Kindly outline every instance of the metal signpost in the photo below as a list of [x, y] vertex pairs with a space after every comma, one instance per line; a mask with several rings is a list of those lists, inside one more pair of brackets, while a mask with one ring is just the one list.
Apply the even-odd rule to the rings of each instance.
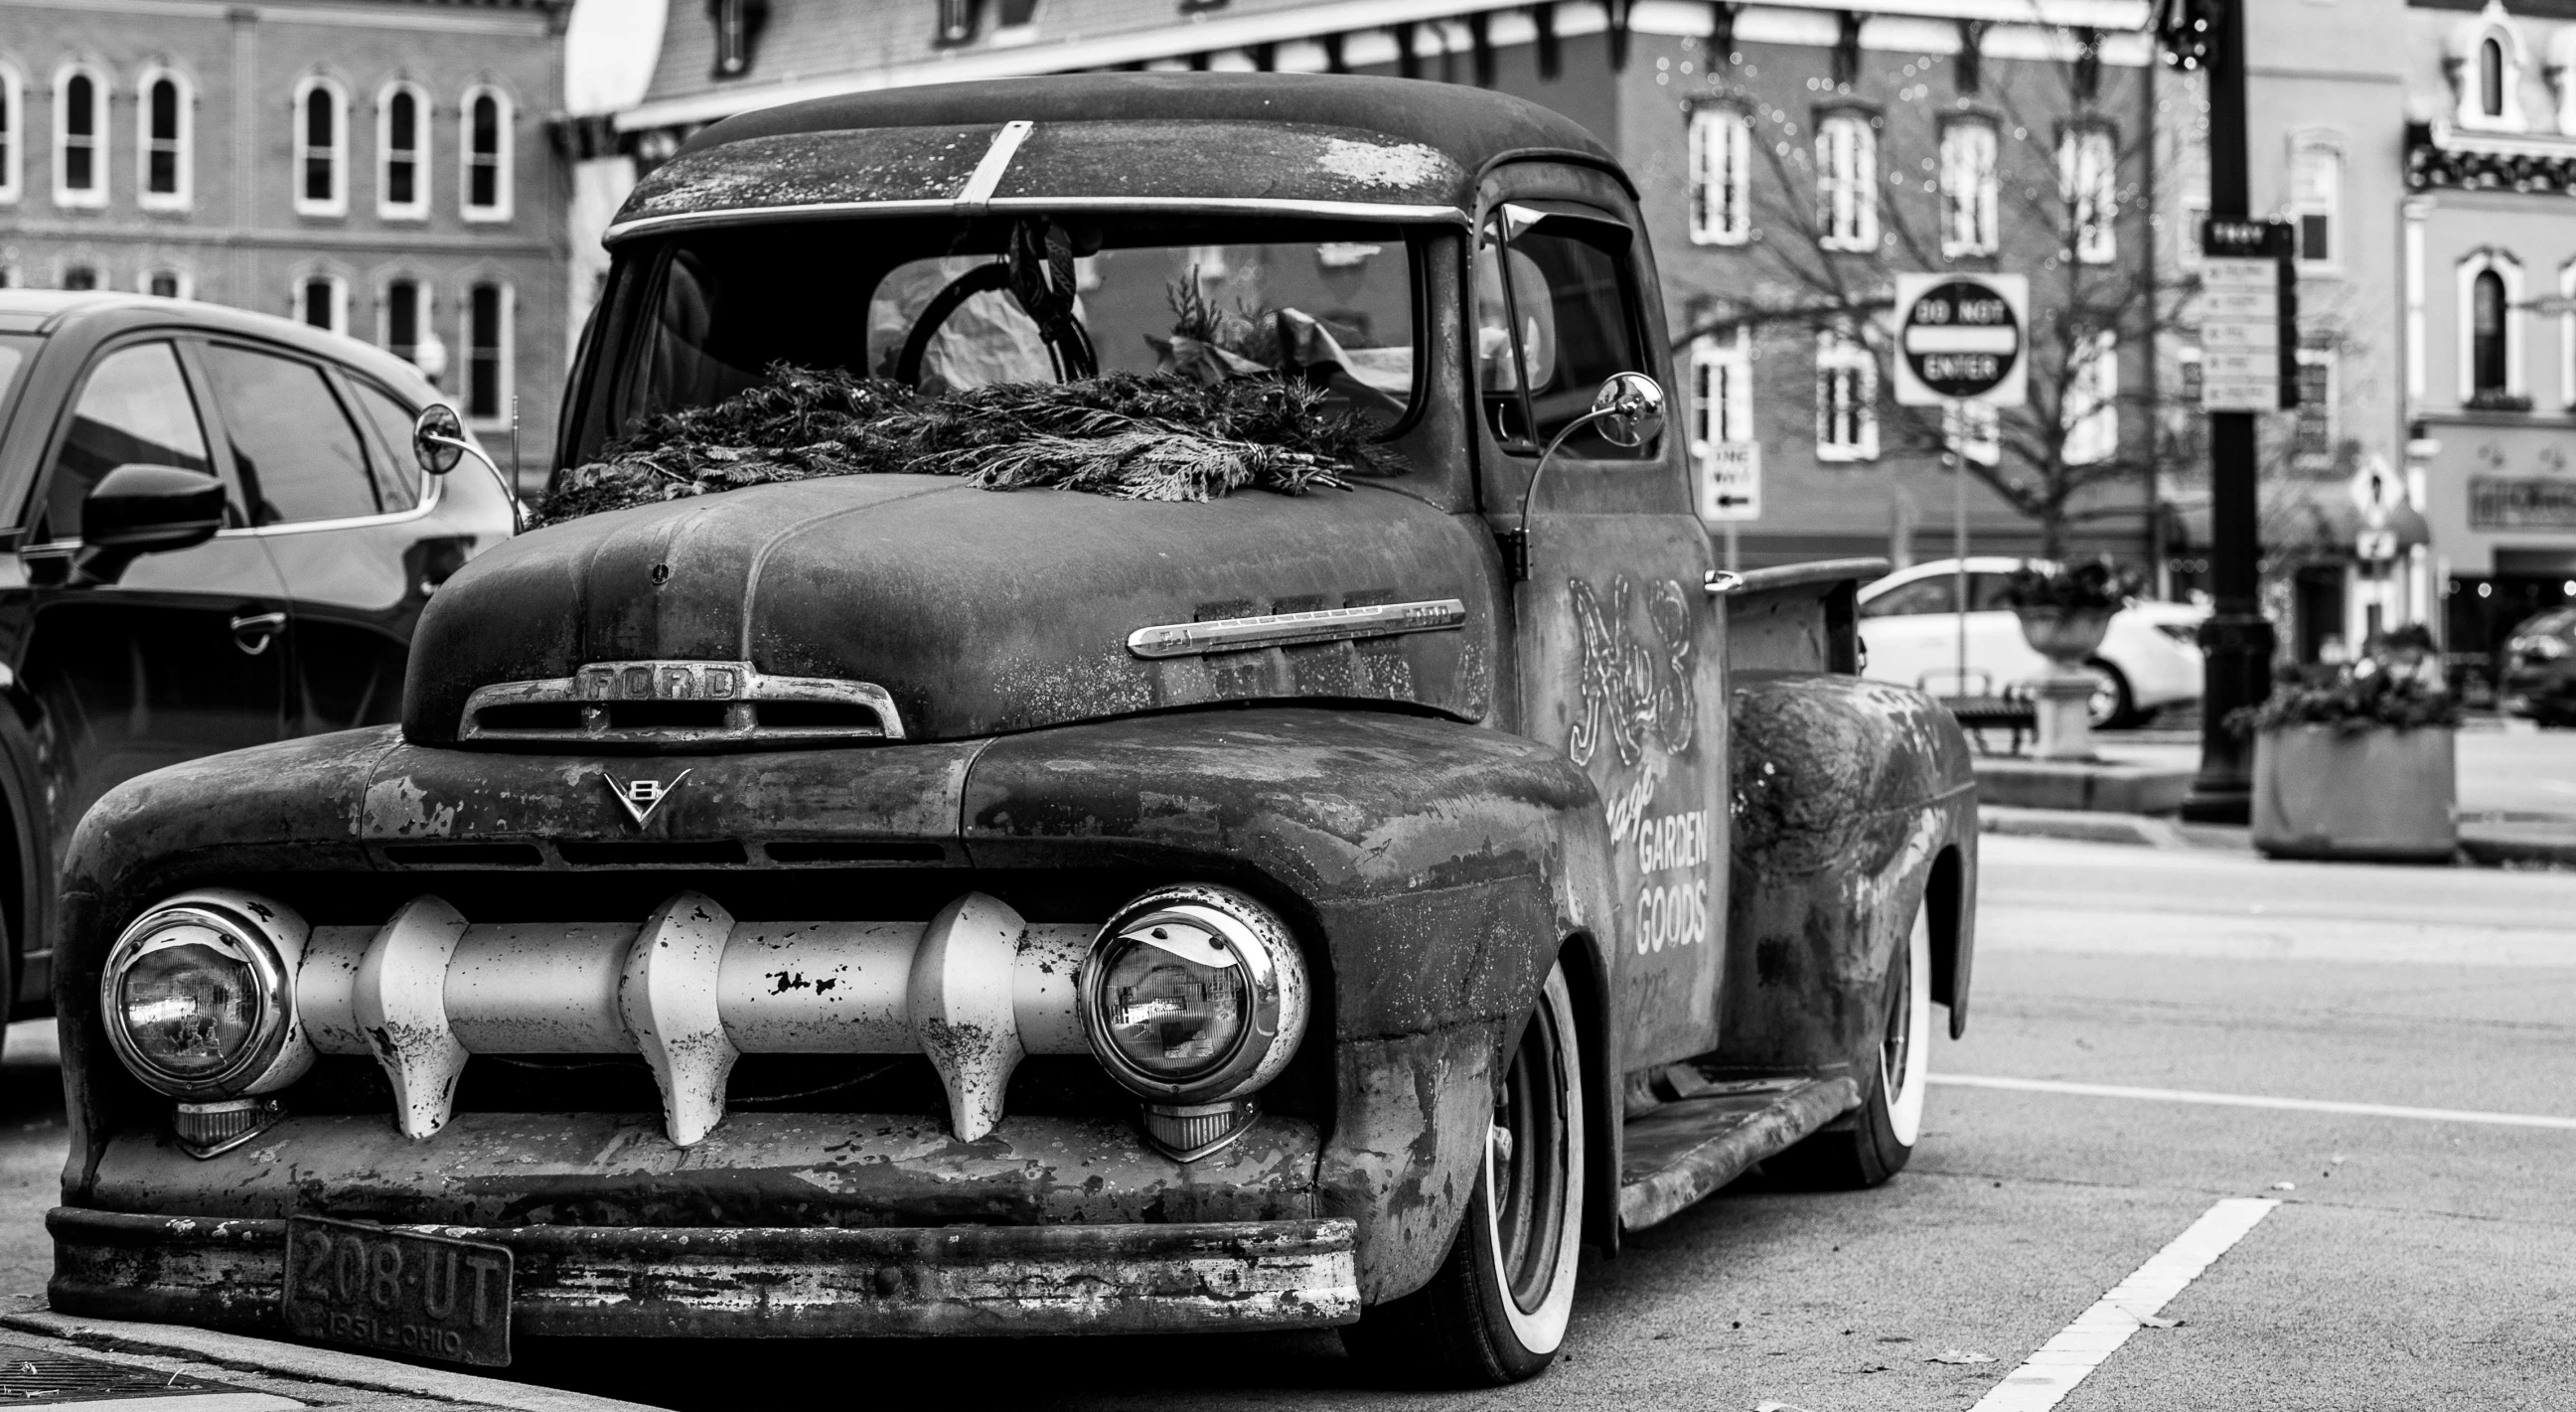
[[[1898, 405], [1946, 407], [1955, 412], [1964, 405], [2019, 406], [2027, 401], [2028, 280], [2025, 275], [1901, 274], [1896, 277], [1895, 306], [1899, 322], [1893, 384]], [[1944, 455], [1953, 473], [1954, 604], [1958, 626], [1953, 694], [1966, 694], [1968, 594], [1965, 459], [1955, 447]]]

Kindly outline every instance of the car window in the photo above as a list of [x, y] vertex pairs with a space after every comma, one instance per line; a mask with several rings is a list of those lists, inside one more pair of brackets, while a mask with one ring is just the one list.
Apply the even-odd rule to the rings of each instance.
[[376, 466], [376, 490], [380, 501], [387, 512], [413, 509], [419, 502], [421, 474], [410, 453], [416, 411], [374, 383], [355, 377], [348, 378], [361, 413], [374, 423], [392, 459]]
[[1991, 572], [1972, 572], [1969, 576], [1969, 602], [1971, 611], [2009, 611], [2012, 606], [2007, 597], [2010, 581], [2009, 575]]
[[155, 464], [202, 472], [211, 469], [196, 404], [173, 347], [164, 341], [129, 346], [109, 354], [92, 368], [75, 405], [71, 427], [55, 456], [48, 481], [43, 514], [34, 536], [37, 541], [78, 539], [81, 532], [81, 507], [88, 493], [107, 473], [125, 464]]
[[[1488, 224], [1478, 244], [1474, 270], [1478, 359], [1485, 416], [1499, 443], [1533, 453], [1589, 409], [1601, 383], [1617, 371], [1644, 371], [1629, 288], [1627, 231], [1614, 222], [1506, 205]], [[1644, 457], [1653, 447], [1620, 448], [1588, 428], [1567, 442], [1567, 454], [1604, 459]]]
[[1862, 604], [1859, 611], [1861, 617], [1870, 618], [1955, 612], [1954, 577], [1945, 574], [1917, 580], [1891, 589]]
[[381, 511], [362, 440], [321, 369], [314, 364], [231, 345], [212, 345], [205, 350], [205, 361], [231, 445], [234, 466], [249, 502], [251, 524], [263, 525], [367, 516]]

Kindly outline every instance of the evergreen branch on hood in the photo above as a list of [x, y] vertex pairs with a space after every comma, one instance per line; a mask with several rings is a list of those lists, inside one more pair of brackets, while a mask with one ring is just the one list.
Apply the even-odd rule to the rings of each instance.
[[1113, 373], [1069, 383], [1008, 383], [949, 393], [925, 393], [898, 383], [782, 364], [773, 365], [762, 382], [711, 406], [654, 416], [591, 462], [565, 472], [535, 520], [539, 523], [770, 483], [865, 473], [946, 474], [992, 490], [1050, 487], [1149, 501], [1205, 501], [1245, 488], [1293, 495], [1393, 469], [1362, 418], [1325, 408], [1326, 390], [1275, 377], [1237, 378], [1209, 384], [1172, 376]]

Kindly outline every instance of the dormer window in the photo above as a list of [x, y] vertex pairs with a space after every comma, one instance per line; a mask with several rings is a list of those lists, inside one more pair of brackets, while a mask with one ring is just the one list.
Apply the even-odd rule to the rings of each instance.
[[2490, 0], [2483, 11], [2451, 30], [2445, 55], [2456, 97], [2452, 119], [2454, 126], [2466, 130], [2520, 132], [2528, 127], [2519, 94], [2530, 60], [2512, 20], [2497, 0]]

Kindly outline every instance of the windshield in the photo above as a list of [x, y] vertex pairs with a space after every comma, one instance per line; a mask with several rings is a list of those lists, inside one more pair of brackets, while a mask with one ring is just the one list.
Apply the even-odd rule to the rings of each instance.
[[1416, 393], [1415, 265], [1403, 227], [1378, 224], [1150, 219], [1064, 224], [1041, 217], [1024, 220], [835, 223], [713, 231], [675, 238], [620, 272], [641, 298], [626, 326], [606, 416], [577, 451], [584, 458], [655, 414], [711, 405], [756, 384], [776, 362], [901, 380], [934, 392], [1116, 372], [1177, 374], [1203, 380], [1290, 376], [1325, 390], [1330, 409], [1351, 411], [1384, 430], [1403, 419]]

